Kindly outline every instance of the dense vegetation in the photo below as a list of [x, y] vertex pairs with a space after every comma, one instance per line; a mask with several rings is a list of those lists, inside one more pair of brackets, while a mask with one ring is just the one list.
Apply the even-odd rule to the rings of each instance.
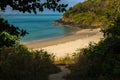
[[[48, 79], [48, 75], [56, 72], [60, 71], [53, 62], [54, 60], [54, 56], [52, 55], [50, 55], [46, 52], [42, 50], [38, 51], [33, 51], [27, 50], [29, 49], [24, 46], [19, 44], [19, 42], [20, 38], [26, 35], [28, 33], [24, 30], [20, 29], [19, 28], [15, 26], [10, 24], [0, 16], [0, 80], [46, 80]], [[0, 0], [0, 12], [3, 11], [5, 11], [6, 7], [10, 6], [13, 10], [17, 10], [24, 13], [27, 12], [32, 13], [30, 12], [34, 12], [36, 14], [38, 10], [40, 11], [44, 11], [45, 7], [46, 8], [50, 10], [62, 12], [66, 10], [65, 9], [67, 6], [67, 4], [60, 4], [59, 2], [60, 0], [24, 0]]]
[[[75, 64], [74, 64], [70, 67], [71, 71], [71, 74], [67, 76], [69, 80], [120, 80], [120, 48], [120, 0], [104, 0], [106, 1], [100, 0], [96, 0], [95, 1], [99, 1], [103, 2], [107, 1], [114, 2], [113, 4], [109, 4], [109, 3], [106, 5], [111, 5], [111, 8], [107, 9], [107, 13], [105, 15], [107, 16], [105, 16], [107, 20], [106, 27], [105, 27], [100, 31], [104, 33], [104, 37], [100, 42], [96, 43], [92, 43], [86, 48], [81, 49], [77, 54], [79, 55], [77, 60]], [[88, 2], [92, 1], [93, 2], [94, 0], [89, 0]], [[116, 4], [116, 6], [113, 5]]]
[[71, 73], [68, 77], [69, 79], [67, 80], [119, 80], [120, 78], [119, 73], [120, 75], [120, 38], [114, 38], [110, 37], [100, 41], [99, 43], [95, 44], [90, 44], [89, 47], [82, 49], [81, 49], [79, 53], [76, 54], [80, 54], [79, 55], [78, 59], [74, 65], [72, 65], [70, 69], [71, 69]]
[[79, 24], [89, 25], [99, 27], [104, 27], [106, 26], [106, 22], [109, 20], [106, 18], [106, 14], [109, 13], [113, 12], [115, 7], [116, 9], [119, 5], [118, 4], [120, 1], [120, 0], [86, 0], [82, 3], [80, 3], [72, 7], [67, 11], [65, 12], [62, 18], [63, 21], [67, 22], [71, 22]]
[[38, 51], [29, 51], [25, 46], [21, 45], [16, 45], [12, 47], [4, 47], [0, 48], [0, 80], [47, 80], [49, 74], [50, 74], [60, 71], [59, 68], [56, 67], [54, 63], [53, 65], [54, 57], [54, 56], [49, 54], [45, 51], [42, 50]]

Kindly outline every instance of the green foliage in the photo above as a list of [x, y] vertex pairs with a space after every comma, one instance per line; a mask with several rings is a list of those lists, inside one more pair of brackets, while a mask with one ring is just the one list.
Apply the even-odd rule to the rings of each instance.
[[[108, 3], [107, 5], [110, 5], [109, 9], [107, 9], [106, 14], [105, 13], [107, 21], [106, 23], [106, 27], [105, 27], [101, 30], [104, 34], [104, 38], [99, 42], [96, 44], [88, 44], [90, 45], [86, 48], [81, 49], [79, 53], [78, 52], [79, 56], [78, 59], [75, 64], [71, 66], [71, 74], [68, 76], [67, 77], [71, 80], [120, 80], [120, 48], [120, 1], [118, 0], [111, 0], [111, 1], [105, 0], [108, 1]], [[110, 3], [112, 2], [112, 4], [109, 4], [110, 1]], [[95, 0], [92, 0], [93, 1]], [[114, 6], [115, 5], [117, 6]]]
[[49, 74], [51, 74], [59, 71], [59, 69], [53, 64], [53, 60], [54, 56], [53, 55], [49, 55], [47, 52], [42, 50], [38, 51], [29, 51], [25, 46], [21, 45], [17, 45], [13, 47], [4, 47], [0, 49], [0, 80], [47, 80]]
[[21, 29], [19, 29], [19, 28], [9, 24], [7, 21], [2, 18], [0, 18], [0, 47], [5, 46], [13, 46], [19, 39], [27, 34], [27, 32], [25, 30]]
[[[120, 1], [116, 2], [118, 0], [112, 0], [111, 2], [114, 4], [108, 4], [111, 6], [110, 9], [108, 9], [106, 13], [106, 18], [109, 20], [106, 22], [107, 26], [101, 31], [103, 32], [105, 37], [107, 36], [108, 37], [119, 37], [120, 35]], [[115, 5], [117, 6], [114, 6]]]
[[[120, 78], [119, 73], [120, 75], [120, 38], [107, 38], [105, 39], [100, 41], [99, 43], [95, 44], [91, 44], [86, 48], [82, 49], [79, 54], [80, 54], [80, 56], [77, 61], [71, 68], [71, 74], [69, 76], [70, 79], [73, 80], [119, 80]], [[82, 53], [82, 57], [81, 55]]]
[[[87, 0], [82, 3], [79, 3], [74, 6], [68, 10], [63, 14], [63, 20], [67, 19], [69, 22], [69, 20], [74, 23], [76, 23], [88, 25], [100, 27], [105, 27], [106, 25], [107, 27], [106, 22], [110, 21], [108, 20], [108, 16], [110, 20], [110, 17], [112, 20], [112, 15], [116, 15], [120, 14], [117, 12], [117, 13], [115, 12], [117, 9], [120, 10], [120, 4], [119, 0]], [[106, 13], [110, 15], [109, 16], [107, 15], [106, 14]]]
[[[95, 20], [96, 22], [97, 16], [93, 13], [86, 12], [86, 13], [77, 14], [73, 17], [73, 21], [76, 23], [82, 24], [86, 24], [90, 25], [94, 23]], [[91, 18], [91, 16], [92, 16], [92, 17]]]
[[44, 0], [46, 1], [38, 0], [8, 0], [10, 1], [6, 0], [0, 0], [0, 9], [4, 11], [8, 5], [9, 6], [12, 7], [13, 10], [18, 10], [22, 12], [27, 12], [31, 13], [32, 12], [37, 13], [36, 10], [37, 9], [40, 11], [44, 11], [44, 8], [51, 9], [54, 11], [64, 12], [66, 9], [65, 9], [67, 6], [67, 4], [60, 4], [59, 1], [61, 0]]

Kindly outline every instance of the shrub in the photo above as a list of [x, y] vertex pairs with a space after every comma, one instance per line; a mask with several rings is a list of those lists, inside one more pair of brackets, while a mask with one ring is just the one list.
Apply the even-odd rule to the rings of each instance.
[[120, 38], [107, 38], [105, 39], [100, 41], [99, 43], [95, 44], [89, 44], [89, 46], [87, 48], [81, 49], [80, 54], [79, 52], [80, 56], [77, 61], [71, 68], [71, 73], [68, 77], [72, 79], [70, 80], [119, 80], [120, 78], [119, 76], [120, 72]]
[[21, 45], [16, 45], [18, 46], [10, 47], [4, 47], [0, 49], [0, 80], [47, 80], [47, 78], [50, 73], [54, 73], [59, 71], [59, 69], [53, 64], [53, 60], [54, 56], [53, 55], [49, 55], [47, 52], [42, 50], [38, 51], [29, 51], [25, 46]]

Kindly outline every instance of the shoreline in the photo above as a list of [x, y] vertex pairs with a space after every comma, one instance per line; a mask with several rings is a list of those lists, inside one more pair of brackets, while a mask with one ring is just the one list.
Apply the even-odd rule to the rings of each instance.
[[79, 48], [83, 48], [87, 46], [90, 42], [95, 42], [95, 43], [99, 41], [100, 39], [101, 37], [102, 39], [102, 33], [98, 32], [100, 31], [100, 28], [95, 28], [97, 29], [85, 29], [79, 30], [69, 35], [55, 38], [45, 40], [41, 41], [36, 41], [32, 42], [24, 43], [29, 49], [35, 50], [39, 50], [43, 49], [48, 52], [48, 53], [53, 54], [58, 58], [66, 56], [67, 54], [72, 55], [72, 53], [73, 53]]
[[[55, 45], [67, 42], [72, 41], [79, 39], [86, 38], [86, 37], [90, 37], [96, 34], [97, 31], [98, 33], [100, 29], [98, 28], [96, 29], [82, 29], [75, 32], [73, 32], [70, 34], [63, 36], [62, 36], [51, 38], [46, 39], [42, 40], [37, 40], [29, 42], [22, 43], [25, 44], [28, 48], [32, 49], [41, 48], [53, 45]], [[41, 45], [38, 45], [39, 44]]]

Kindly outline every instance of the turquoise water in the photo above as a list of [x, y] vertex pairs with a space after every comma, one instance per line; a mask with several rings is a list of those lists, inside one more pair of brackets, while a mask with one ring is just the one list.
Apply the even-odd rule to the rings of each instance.
[[8, 20], [9, 23], [14, 25], [22, 29], [28, 30], [26, 31], [30, 34], [28, 34], [20, 40], [22, 41], [20, 42], [27, 42], [39, 40], [43, 40], [45, 39], [57, 37], [64, 36], [70, 33], [72, 30], [68, 28], [54, 25], [53, 24], [54, 21], [60, 19], [62, 15], [60, 14], [40, 14], [36, 15], [32, 14], [21, 14], [17, 15], [4, 15], [3, 17], [7, 20]]

